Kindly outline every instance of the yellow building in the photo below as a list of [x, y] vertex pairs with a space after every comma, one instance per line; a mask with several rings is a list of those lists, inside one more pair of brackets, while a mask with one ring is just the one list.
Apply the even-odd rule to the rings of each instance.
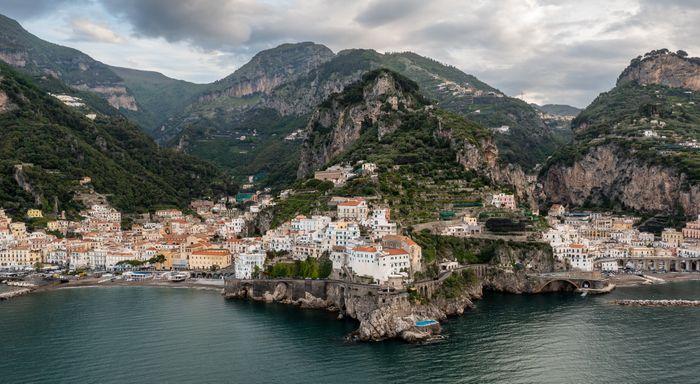
[[675, 247], [679, 246], [683, 241], [683, 233], [671, 228], [666, 228], [662, 233], [661, 238], [662, 236], [662, 241], [670, 246]]
[[41, 252], [37, 250], [32, 250], [27, 246], [18, 246], [0, 251], [0, 267], [4, 268], [15, 269], [32, 268], [36, 262], [42, 262]]
[[231, 263], [231, 256], [230, 251], [223, 249], [203, 249], [201, 250], [193, 250], [189, 258], [189, 268], [199, 270], [209, 269], [214, 266], [221, 268], [228, 267]]
[[27, 212], [27, 217], [32, 218], [42, 218], [43, 216], [42, 211], [38, 209], [29, 209]]

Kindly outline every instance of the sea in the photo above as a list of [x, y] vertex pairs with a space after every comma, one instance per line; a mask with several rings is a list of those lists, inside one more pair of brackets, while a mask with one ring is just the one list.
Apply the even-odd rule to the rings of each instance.
[[648, 308], [616, 306], [609, 301], [622, 298], [657, 299], [700, 299], [700, 281], [616, 289], [613, 293], [599, 296], [559, 293], [535, 295], [516, 295], [487, 292], [465, 316], [450, 318], [443, 326], [444, 340], [420, 346], [397, 341], [362, 343], [346, 341], [345, 336], [358, 326], [352, 319], [337, 320], [337, 314], [319, 310], [304, 310], [280, 304], [225, 300], [219, 292], [182, 288], [136, 287], [106, 287], [63, 289], [26, 295], [0, 303], [0, 383], [440, 383], [700, 383], [700, 308]]

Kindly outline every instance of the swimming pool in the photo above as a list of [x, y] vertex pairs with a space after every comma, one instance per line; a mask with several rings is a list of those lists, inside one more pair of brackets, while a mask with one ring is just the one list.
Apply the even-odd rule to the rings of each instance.
[[415, 323], [416, 326], [419, 327], [424, 327], [434, 325], [439, 323], [435, 320], [423, 320]]

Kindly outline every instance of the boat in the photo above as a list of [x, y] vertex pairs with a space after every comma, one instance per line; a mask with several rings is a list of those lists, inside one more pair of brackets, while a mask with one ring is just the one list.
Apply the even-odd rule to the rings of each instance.
[[173, 273], [168, 276], [168, 280], [172, 282], [181, 282], [186, 280], [188, 276], [186, 273]]

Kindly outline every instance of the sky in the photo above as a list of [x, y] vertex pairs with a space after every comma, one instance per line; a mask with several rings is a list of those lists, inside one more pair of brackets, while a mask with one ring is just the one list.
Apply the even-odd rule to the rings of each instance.
[[454, 66], [475, 76], [509, 95], [538, 103], [558, 103], [586, 107], [599, 93], [613, 88], [616, 78], [632, 58], [654, 49], [686, 50], [692, 57], [700, 54], [700, 0], [561, 0], [496, 0], [492, 1], [404, 0], [15, 0], [1, 0], [0, 12], [19, 21], [27, 30], [43, 39], [78, 49], [107, 64], [162, 72], [171, 77], [200, 83], [213, 81], [226, 76], [245, 63], [257, 52], [288, 42], [311, 41], [326, 45], [334, 51], [350, 48], [371, 48], [380, 52], [412, 51]]

